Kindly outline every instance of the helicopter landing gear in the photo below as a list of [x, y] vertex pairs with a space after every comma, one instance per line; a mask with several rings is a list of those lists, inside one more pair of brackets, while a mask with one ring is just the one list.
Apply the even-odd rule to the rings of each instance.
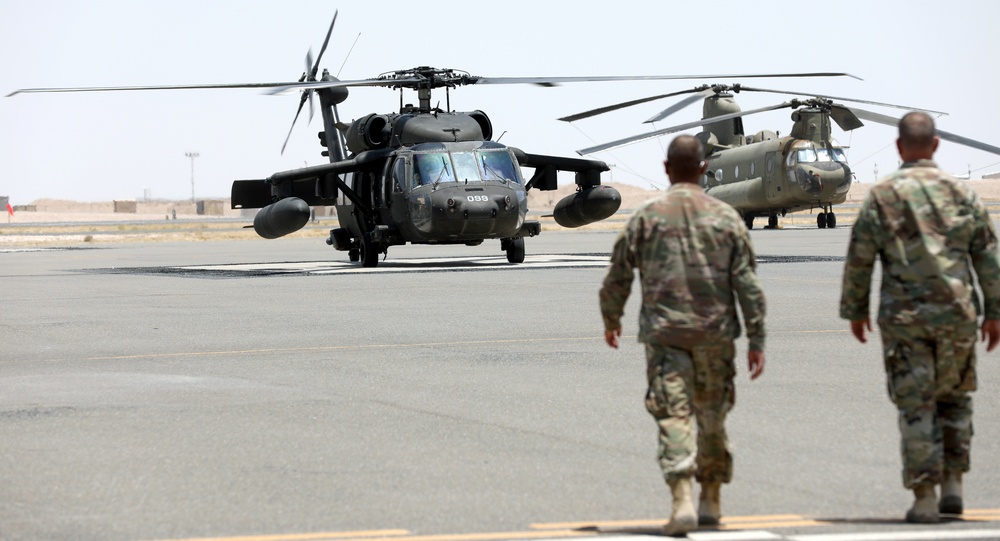
[[378, 255], [380, 251], [379, 246], [372, 238], [371, 232], [364, 232], [359, 243], [360, 247], [358, 255], [363, 267], [376, 267], [378, 263]]
[[358, 262], [360, 259], [360, 251], [357, 249], [352, 249], [348, 251], [348, 256], [350, 261], [353, 262]]
[[501, 249], [505, 250], [506, 252], [508, 262], [516, 264], [523, 263], [525, 256], [525, 249], [523, 236], [509, 239], [503, 239], [501, 242]]
[[831, 211], [822, 212], [817, 215], [817, 227], [821, 229], [825, 228], [829, 228], [831, 229], [836, 227], [836, 214]]
[[744, 222], [748, 230], [753, 228], [753, 226], [754, 216], [751, 214], [747, 214], [743, 216]]
[[766, 226], [770, 229], [776, 229], [778, 226], [778, 218], [777, 214], [770, 214], [768, 217], [768, 226]]

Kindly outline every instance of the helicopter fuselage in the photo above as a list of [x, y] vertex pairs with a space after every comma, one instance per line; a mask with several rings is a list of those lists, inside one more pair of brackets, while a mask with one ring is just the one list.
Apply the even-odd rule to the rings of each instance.
[[[525, 184], [513, 152], [503, 145], [490, 141], [422, 143], [397, 149], [368, 170], [347, 173], [343, 181], [357, 197], [353, 199], [343, 190], [335, 202], [340, 226], [353, 238], [359, 239], [366, 233], [375, 232], [376, 241], [386, 245], [479, 243], [486, 239], [511, 238], [536, 234], [532, 223], [524, 230], [527, 209]], [[334, 243], [337, 249], [350, 250], [350, 244]]]
[[845, 201], [852, 182], [852, 175], [842, 148], [791, 137], [778, 138], [771, 132], [762, 132], [752, 137], [755, 141], [744, 145], [715, 152], [707, 157], [708, 171], [702, 183], [708, 193], [730, 204], [746, 217], [785, 213], [818, 208], [825, 209]]

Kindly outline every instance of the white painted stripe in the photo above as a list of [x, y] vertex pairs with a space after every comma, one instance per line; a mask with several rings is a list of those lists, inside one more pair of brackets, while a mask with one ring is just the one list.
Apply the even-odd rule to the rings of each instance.
[[749, 541], [774, 540], [785, 539], [781, 536], [767, 531], [759, 530], [746, 530], [742, 531], [718, 532], [689, 532], [687, 538], [696, 541]]
[[790, 536], [786, 538], [793, 541], [903, 541], [973, 539], [1000, 539], [1000, 530], [944, 529], [933, 530], [866, 533], [861, 532], [846, 534], [823, 534]]

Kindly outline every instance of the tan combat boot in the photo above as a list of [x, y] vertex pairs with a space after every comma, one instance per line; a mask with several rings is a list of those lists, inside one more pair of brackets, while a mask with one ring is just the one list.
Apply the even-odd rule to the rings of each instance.
[[698, 517], [698, 524], [702, 526], [715, 526], [719, 525], [721, 515], [720, 504], [720, 495], [721, 483], [717, 482], [703, 482], [701, 485], [701, 491], [699, 500]]
[[954, 514], [959, 515], [963, 513], [962, 486], [962, 472], [957, 470], [945, 470], [944, 477], [941, 487], [941, 496], [939, 504], [939, 513]]
[[690, 477], [684, 477], [669, 483], [673, 495], [672, 514], [670, 520], [664, 527], [664, 535], [671, 536], [682, 536], [695, 529], [698, 524], [698, 519], [695, 513], [692, 497], [692, 481]]
[[915, 497], [915, 501], [913, 507], [906, 513], [906, 521], [912, 523], [938, 523], [940, 520], [935, 491], [935, 485], [931, 484], [922, 484], [914, 487], [913, 490]]

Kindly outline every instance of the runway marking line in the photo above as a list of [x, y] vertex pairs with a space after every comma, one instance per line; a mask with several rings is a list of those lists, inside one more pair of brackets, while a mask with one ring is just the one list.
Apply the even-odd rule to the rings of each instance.
[[[595, 537], [619, 539], [614, 529], [643, 528], [660, 528], [668, 519], [658, 519], [537, 523], [530, 525], [531, 531], [456, 534], [412, 535], [410, 530], [400, 529], [255, 535], [220, 537], [178, 538], [160, 541], [401, 541], [499, 541], [529, 539], [549, 539]], [[828, 526], [836, 523], [793, 514], [724, 517], [718, 530], [701, 530], [693, 532], [692, 539], [723, 540], [738, 532], [749, 535], [760, 534], [752, 539], [778, 539], [782, 537], [760, 530], [764, 528], [780, 528]], [[1000, 521], [1000, 509], [969, 509], [956, 521], [973, 522]], [[933, 530], [925, 532], [907, 532], [911, 535], [918, 533], [926, 535], [926, 539], [941, 539], [956, 532], [967, 532], [968, 538], [975, 538], [979, 530]], [[883, 539], [897, 539], [894, 532], [872, 533], [854, 532], [843, 539]], [[815, 535], [796, 535], [792, 539], [810, 539], [832, 541], [839, 539], [841, 534], [819, 534]], [[628, 539], [635, 539], [654, 536], [630, 534]]]
[[388, 529], [386, 530], [378, 530], [343, 532], [320, 532], [312, 533], [255, 535], [220, 537], [205, 537], [162, 540], [163, 541], [312, 541], [358, 539], [374, 539], [393, 538], [410, 534], [410, 530], [398, 529]]

